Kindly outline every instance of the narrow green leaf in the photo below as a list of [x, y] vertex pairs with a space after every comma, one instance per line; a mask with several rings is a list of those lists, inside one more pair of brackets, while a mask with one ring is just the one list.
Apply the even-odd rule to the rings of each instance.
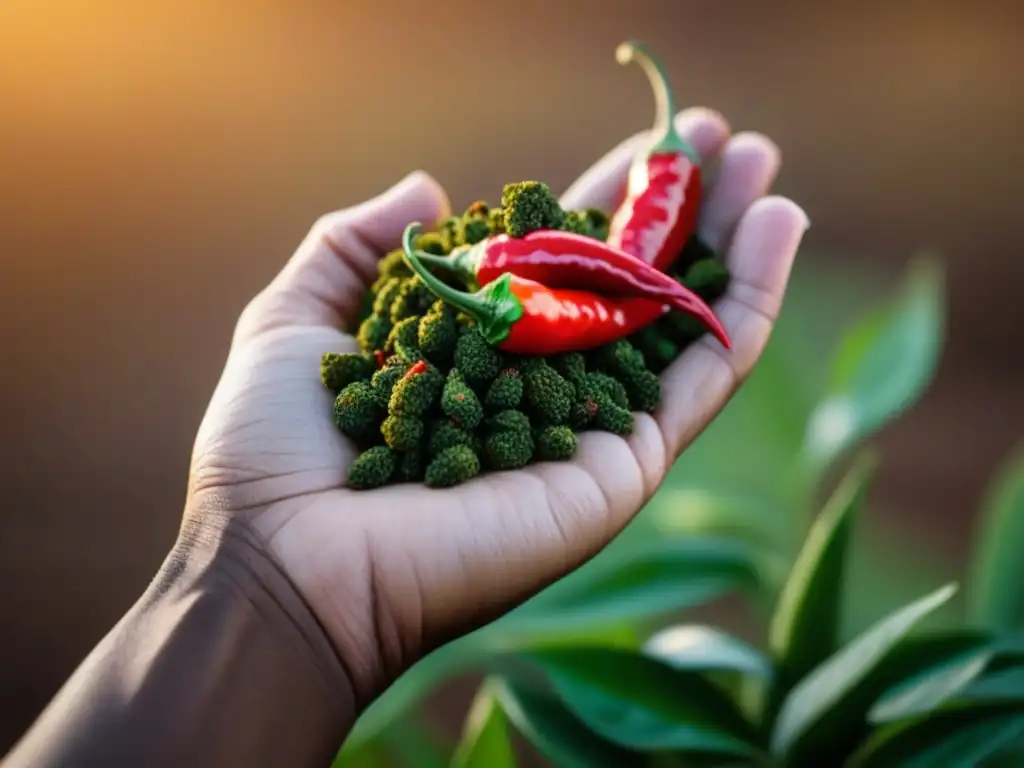
[[699, 674], [675, 669], [645, 655], [617, 650], [581, 647], [531, 653], [527, 658], [544, 671], [553, 688], [570, 709], [588, 726], [606, 739], [627, 747], [643, 750], [673, 750], [739, 756], [756, 754], [752, 728], [723, 692]]
[[[939, 553], [930, 545], [931, 533], [917, 528], [905, 531], [895, 530], [890, 521], [901, 518], [901, 508], [871, 503], [871, 514], [858, 517], [856, 545], [851, 548], [847, 569], [846, 599], [843, 608], [841, 643], [847, 642], [880, 617], [926, 593], [947, 578], [949, 569], [948, 557]], [[951, 612], [946, 612], [954, 626], [963, 627], [962, 619]]]
[[[1015, 661], [1024, 658], [1024, 634], [1018, 633], [1005, 634], [999, 633], [994, 634], [998, 638], [991, 641], [996, 654], [1001, 660], [1008, 660]], [[976, 629], [974, 631], [988, 635], [993, 635], [992, 631], [980, 630]]]
[[355, 750], [363, 744], [375, 739], [419, 703], [447, 678], [466, 671], [486, 659], [487, 652], [484, 643], [488, 634], [486, 628], [440, 648], [424, 658], [407, 671], [364, 711], [346, 741], [342, 752]]
[[506, 716], [495, 697], [493, 685], [485, 682], [479, 691], [469, 711], [461, 741], [457, 747], [451, 763], [452, 768], [513, 768], [516, 764], [508, 733]]
[[756, 558], [749, 547], [737, 541], [709, 536], [656, 542], [607, 561], [603, 567], [591, 571], [586, 579], [576, 579], [571, 584], [559, 585], [529, 603], [501, 626], [509, 634], [567, 632], [629, 620], [648, 619], [708, 602], [730, 591], [754, 587], [757, 581]]
[[394, 757], [394, 764], [401, 766], [413, 765], [417, 768], [447, 768], [449, 764], [450, 746], [439, 733], [435, 733], [430, 725], [415, 712], [393, 723], [380, 734], [378, 740], [386, 746], [388, 753]]
[[565, 647], [573, 647], [582, 643], [604, 647], [634, 650], [642, 646], [645, 631], [634, 623], [625, 622], [595, 626], [560, 629], [552, 623], [545, 622], [532, 626], [513, 626], [507, 630], [504, 626], [492, 634], [487, 645], [494, 655], [513, 653], [538, 648]]
[[894, 683], [912, 678], [927, 670], [942, 666], [969, 653], [981, 652], [993, 646], [992, 638], [988, 633], [970, 628], [958, 627], [950, 629], [931, 631], [905, 637], [887, 654], [879, 666], [880, 670], [885, 672], [885, 688], [878, 690], [874, 697], [876, 699]]
[[755, 677], [767, 677], [771, 671], [770, 663], [760, 652], [738, 639], [711, 627], [696, 625], [684, 625], [667, 628], [657, 633], [644, 645], [644, 653], [676, 669], [698, 672], [716, 672], [731, 671]]
[[913, 721], [896, 724], [880, 730], [859, 749], [850, 760], [850, 768], [890, 768], [895, 765], [904, 768], [974, 768], [1003, 750], [1024, 733], [1024, 713], [993, 709], [989, 710], [952, 710], [939, 712]]
[[908, 407], [919, 397], [932, 377], [939, 357], [944, 329], [943, 273], [938, 263], [929, 258], [919, 258], [912, 263], [902, 294], [890, 305], [861, 320], [846, 336], [832, 364], [832, 382], [828, 393], [809, 419], [805, 442], [805, 454], [813, 467], [825, 467], [857, 442], [875, 432]]
[[776, 669], [766, 706], [766, 721], [770, 723], [789, 690], [835, 651], [839, 644], [843, 591], [853, 518], [862, 504], [878, 461], [868, 454], [857, 463], [840, 484], [813, 525], [784, 586], [771, 622], [769, 645]]
[[868, 717], [872, 723], [882, 724], [924, 715], [958, 696], [980, 676], [993, 656], [993, 651], [987, 647], [959, 655], [936, 667], [931, 668], [902, 682], [885, 693], [869, 710]]
[[1000, 750], [985, 761], [984, 768], [1020, 768], [1024, 763], [1024, 737], [1017, 737], [1012, 739], [1010, 744], [1004, 745]]
[[394, 765], [388, 747], [381, 739], [369, 739], [355, 747], [345, 744], [344, 748], [337, 753], [331, 764], [331, 768], [384, 768]]
[[956, 591], [956, 584], [949, 584], [891, 614], [875, 624], [816, 668], [793, 689], [783, 702], [771, 736], [771, 748], [774, 753], [788, 757], [805, 752], [811, 752], [823, 742], [835, 741], [837, 735], [832, 728], [819, 727], [826, 718], [841, 721], [837, 728], [848, 730], [861, 724], [865, 713], [856, 697], [850, 695], [871, 678], [871, 674], [902, 639], [925, 617], [950, 599]]
[[1024, 487], [1024, 446], [1007, 463], [998, 475], [981, 514], [981, 523], [972, 560], [968, 588], [968, 610], [970, 618], [981, 625], [1003, 631], [1024, 630], [1024, 590], [1019, 589], [1024, 573]]
[[645, 764], [643, 756], [604, 739], [588, 728], [555, 697], [529, 688], [504, 677], [492, 678], [492, 692], [515, 727], [538, 751], [559, 768], [619, 768], [626, 765], [639, 767]]
[[[842, 705], [829, 711], [815, 724], [814, 731], [822, 737], [809, 740], [800, 752], [805, 764], [818, 765], [838, 764], [868, 736], [870, 731], [867, 714], [872, 704], [895, 684], [914, 678], [932, 669], [945, 665], [970, 653], [978, 653], [994, 645], [990, 633], [974, 628], [957, 627], [940, 631], [933, 630], [904, 637], [884, 657], [869, 674], [843, 696]], [[1006, 646], [1005, 653], [1011, 657], [1019, 650], [1013, 643], [1002, 643]]]
[[963, 703], [968, 705], [1006, 703], [1024, 703], [1024, 667], [1019, 666], [988, 673], [973, 681], [957, 699], [957, 703]]

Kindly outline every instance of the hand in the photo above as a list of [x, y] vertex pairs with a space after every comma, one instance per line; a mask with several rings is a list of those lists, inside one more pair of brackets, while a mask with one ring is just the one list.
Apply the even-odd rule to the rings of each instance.
[[[377, 199], [322, 217], [276, 279], [247, 306], [239, 321], [225, 369], [198, 434], [193, 455], [186, 524], [222, 525], [225, 520], [244, 523], [257, 542], [299, 589], [331, 637], [364, 706], [423, 652], [494, 618], [585, 562], [611, 541], [655, 492], [672, 463], [724, 406], [760, 356], [779, 310], [792, 262], [808, 220], [797, 205], [780, 197], [765, 197], [781, 162], [774, 144], [756, 134], [731, 135], [722, 117], [706, 110], [689, 110], [678, 117], [680, 128], [709, 163], [721, 162], [702, 211], [701, 235], [725, 257], [734, 275], [730, 291], [715, 307], [734, 341], [730, 352], [711, 340], [692, 345], [663, 375], [663, 401], [656, 415], [638, 415], [635, 432], [628, 440], [605, 433], [586, 433], [572, 462], [541, 463], [519, 471], [484, 475], [447, 491], [402, 484], [368, 492], [347, 490], [342, 484], [356, 449], [331, 423], [332, 397], [317, 378], [321, 353], [358, 350], [351, 333], [362, 294], [375, 276], [376, 260], [399, 244], [402, 229], [411, 221], [433, 222], [449, 212], [446, 195], [429, 176], [416, 172]], [[641, 135], [623, 143], [583, 175], [563, 197], [566, 208], [612, 207]]]

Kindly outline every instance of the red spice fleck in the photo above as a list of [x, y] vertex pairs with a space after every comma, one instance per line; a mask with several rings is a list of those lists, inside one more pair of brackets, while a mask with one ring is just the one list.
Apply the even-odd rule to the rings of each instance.
[[499, 375], [512, 376], [518, 376], [519, 372], [517, 369], [511, 368], [500, 371]]
[[386, 358], [382, 350], [379, 349], [374, 351], [374, 355], [377, 367], [379, 369], [384, 367]]
[[412, 377], [423, 373], [427, 371], [428, 367], [425, 361], [420, 360], [413, 364], [405, 374], [403, 378], [408, 379]]
[[585, 406], [586, 411], [589, 417], [593, 417], [597, 412], [599, 408], [598, 403], [591, 399], [588, 399]]
[[455, 400], [460, 402], [464, 400], [465, 398], [464, 394], [460, 392], [455, 395]]

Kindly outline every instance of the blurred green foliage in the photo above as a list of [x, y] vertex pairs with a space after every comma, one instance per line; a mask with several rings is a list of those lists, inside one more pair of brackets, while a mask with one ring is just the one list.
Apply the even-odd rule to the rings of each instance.
[[[950, 622], [922, 634], [919, 628], [953, 596], [955, 584], [935, 589], [940, 568], [916, 547], [872, 531], [853, 537], [876, 461], [868, 455], [856, 462], [816, 516], [820, 483], [862, 443], [913, 404], [932, 378], [943, 339], [943, 275], [933, 260], [918, 259], [900, 286], [877, 287], [855, 280], [797, 272], [773, 339], [753, 376], [712, 426], [674, 467], [662, 490], [606, 551], [505, 617], [431, 654], [415, 666], [365, 712], [339, 755], [339, 765], [449, 765], [415, 722], [416, 706], [446, 679], [469, 670], [488, 672], [450, 765], [510, 765], [509, 724], [555, 765], [972, 765], [1024, 756], [1024, 666], [1024, 642], [1012, 633], [1024, 629], [1024, 604], [1016, 588], [1024, 536], [1024, 454], [1007, 465], [988, 503], [968, 586], [970, 627]], [[672, 624], [673, 617], [730, 593], [744, 596], [767, 627], [766, 651], [718, 629], [700, 624]], [[878, 552], [899, 552], [899, 558], [878, 558]]]

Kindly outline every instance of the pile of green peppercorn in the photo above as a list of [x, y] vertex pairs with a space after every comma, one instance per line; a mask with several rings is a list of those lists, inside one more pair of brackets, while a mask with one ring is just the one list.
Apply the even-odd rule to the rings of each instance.
[[[332, 414], [337, 427], [362, 450], [348, 470], [349, 487], [367, 489], [400, 482], [422, 482], [431, 487], [455, 486], [485, 471], [512, 470], [536, 461], [569, 460], [577, 449], [577, 433], [595, 429], [628, 436], [634, 428], [634, 412], [654, 412], [660, 400], [659, 373], [705, 331], [693, 318], [673, 311], [632, 337], [582, 353], [569, 353], [550, 358], [507, 355], [488, 344], [469, 318], [434, 297], [396, 249], [380, 261], [379, 276], [367, 294], [357, 336], [361, 353], [324, 353], [321, 363], [321, 380], [336, 396]], [[492, 234], [506, 232], [516, 237], [538, 229], [565, 229], [604, 241], [609, 219], [601, 210], [563, 211], [546, 184], [530, 181], [506, 186], [499, 208], [476, 202], [460, 216], [447, 217], [436, 230], [419, 235], [417, 249], [444, 256], [460, 245], [477, 243]], [[696, 236], [691, 238], [676, 263], [672, 275], [710, 304], [725, 291], [730, 277], [726, 268]], [[451, 283], [469, 291], [476, 287]]]

